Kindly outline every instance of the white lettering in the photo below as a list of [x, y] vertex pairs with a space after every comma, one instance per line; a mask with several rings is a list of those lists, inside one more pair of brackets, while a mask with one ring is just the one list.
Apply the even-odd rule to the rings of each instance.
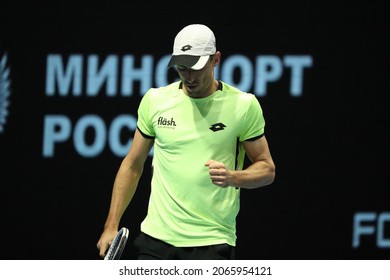
[[255, 94], [261, 96], [265, 96], [267, 92], [267, 84], [270, 82], [275, 82], [281, 77], [282, 73], [282, 61], [276, 56], [270, 55], [268, 56], [258, 56], [256, 59], [256, 66], [257, 78], [255, 86]]
[[[135, 66], [136, 57], [132, 55], [122, 56], [121, 67], [119, 61], [120, 57], [116, 55], [110, 55], [99, 65], [99, 55], [89, 55], [86, 60], [82, 55], [70, 55], [65, 65], [62, 56], [57, 54], [50, 54], [47, 58], [46, 83], [46, 96], [54, 96], [57, 92], [59, 96], [71, 96], [78, 97], [82, 95], [83, 81], [85, 85], [85, 95], [92, 97], [96, 96], [101, 92], [109, 97], [120, 96], [130, 97], [135, 94], [134, 84], [138, 82], [140, 86], [137, 94], [142, 97], [151, 86], [163, 86], [168, 84], [168, 76], [167, 65], [170, 55], [166, 55], [156, 62], [155, 69], [153, 67], [154, 59], [153, 55], [143, 55], [140, 59], [140, 67]], [[247, 56], [239, 54], [227, 56], [215, 70], [216, 77], [246, 92], [252, 92], [258, 96], [266, 96], [269, 84], [279, 81], [282, 77], [284, 68], [290, 68], [290, 79], [289, 94], [294, 97], [300, 97], [303, 92], [304, 69], [312, 67], [313, 61], [311, 55], [286, 55], [282, 59], [274, 55], [258, 55], [253, 63]], [[83, 64], [85, 60], [87, 64], [85, 68]], [[84, 67], [86, 73], [84, 78]]]
[[88, 57], [87, 77], [87, 87], [86, 92], [88, 96], [96, 96], [105, 82], [106, 82], [106, 90], [107, 96], [115, 96], [117, 92], [117, 81], [118, 73], [117, 75], [118, 65], [118, 57], [114, 55], [107, 56], [99, 71], [98, 68], [98, 63], [99, 59], [97, 55], [92, 55]]
[[137, 124], [137, 120], [134, 116], [130, 115], [121, 115], [114, 119], [109, 130], [109, 139], [110, 139], [109, 143], [111, 150], [116, 156], [121, 157], [127, 154], [129, 148], [132, 143], [132, 138], [129, 137], [127, 143], [121, 143], [121, 133], [124, 128], [127, 128], [131, 131], [135, 131]]
[[[83, 57], [80, 55], [71, 55], [68, 60], [68, 63], [65, 70], [63, 63], [61, 55], [54, 55], [50, 54], [47, 58], [46, 87], [46, 96], [53, 96], [56, 91], [56, 84], [58, 87], [58, 92], [60, 96], [67, 96], [71, 91], [74, 96], [80, 96], [82, 91], [82, 67]], [[72, 91], [71, 88], [71, 84], [73, 84]]]
[[353, 224], [353, 234], [352, 247], [357, 248], [361, 246], [361, 236], [365, 235], [369, 236], [374, 234], [376, 230], [376, 244], [378, 248], [390, 248], [390, 238], [385, 239], [385, 223], [390, 223], [390, 212], [383, 212], [378, 215], [374, 212], [359, 212], [354, 215]]
[[134, 91], [133, 84], [136, 81], [140, 81], [141, 85], [140, 90], [142, 92], [146, 92], [152, 85], [152, 80], [153, 74], [152, 76], [153, 64], [153, 57], [149, 55], [146, 55], [141, 58], [141, 68], [134, 68], [134, 56], [127, 55], [123, 58], [122, 79], [122, 96], [132, 96]]
[[390, 248], [390, 237], [386, 239], [385, 236], [386, 227], [385, 229], [385, 223], [388, 223], [390, 227], [390, 212], [384, 212], [379, 215], [378, 220], [377, 242], [377, 246], [381, 248]]
[[62, 142], [66, 141], [70, 136], [71, 130], [71, 123], [68, 117], [60, 115], [50, 115], [45, 117], [44, 121], [43, 142], [43, 157], [53, 157], [55, 149], [54, 148], [55, 143]]
[[[125, 157], [133, 140], [132, 137], [137, 125], [137, 119], [132, 115], [127, 115], [123, 114], [114, 118], [108, 127], [103, 119], [97, 115], [85, 115], [78, 119], [73, 126], [69, 117], [64, 115], [46, 115], [44, 119], [43, 142], [43, 157], [54, 157], [56, 153], [56, 149], [62, 144], [72, 142], [76, 152], [83, 157], [96, 157], [103, 153], [104, 149], [108, 146], [111, 152], [118, 157]], [[153, 156], [153, 149], [149, 155]]]
[[291, 72], [290, 93], [291, 95], [296, 97], [302, 95], [303, 85], [303, 69], [312, 66], [312, 60], [311, 56], [301, 56], [297, 55], [295, 56], [289, 55], [284, 57], [284, 65], [288, 67], [291, 67]]
[[[93, 157], [99, 154], [103, 151], [106, 141], [106, 130], [104, 121], [100, 117], [96, 115], [85, 115], [76, 123], [74, 131], [73, 138], [74, 144], [76, 149], [81, 156], [88, 157]], [[88, 128], [92, 128], [94, 132], [94, 138], [91, 144], [87, 144], [86, 137], [86, 132]]]
[[[222, 80], [236, 87], [242, 89], [240, 90], [248, 92], [251, 90], [253, 78], [253, 70], [251, 62], [248, 58], [242, 55], [233, 55], [229, 56], [221, 66], [221, 73]], [[240, 75], [236, 75], [234, 74], [236, 70], [239, 70]], [[234, 81], [238, 80], [238, 82]]]

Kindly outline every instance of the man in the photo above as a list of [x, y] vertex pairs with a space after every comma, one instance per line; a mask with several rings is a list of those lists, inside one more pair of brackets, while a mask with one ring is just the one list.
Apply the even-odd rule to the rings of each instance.
[[[139, 259], [234, 259], [234, 250], [236, 243], [236, 217], [239, 211], [239, 196], [241, 188], [250, 189], [261, 187], [272, 183], [275, 175], [275, 168], [264, 133], [265, 122], [259, 102], [253, 94], [245, 93], [229, 85], [214, 78], [214, 69], [221, 61], [221, 52], [216, 50], [216, 42], [214, 34], [206, 25], [192, 24], [183, 28], [175, 37], [173, 51], [168, 67], [175, 67], [181, 80], [164, 87], [150, 89], [144, 96], [138, 109], [138, 120], [133, 142], [127, 156], [123, 159], [114, 183], [109, 213], [101, 236], [97, 246], [102, 257], [117, 232], [122, 215], [132, 199], [143, 171], [145, 161], [151, 148], [154, 147], [152, 184], [147, 216], [141, 224], [141, 232], [134, 242], [139, 251]], [[243, 171], [245, 153], [252, 163]]]

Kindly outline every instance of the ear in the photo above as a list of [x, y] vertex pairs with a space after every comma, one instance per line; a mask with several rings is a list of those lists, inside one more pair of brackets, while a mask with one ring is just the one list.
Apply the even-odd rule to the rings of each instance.
[[213, 66], [215, 67], [219, 65], [221, 57], [221, 55], [220, 51], [218, 51], [214, 54], [213, 61]]

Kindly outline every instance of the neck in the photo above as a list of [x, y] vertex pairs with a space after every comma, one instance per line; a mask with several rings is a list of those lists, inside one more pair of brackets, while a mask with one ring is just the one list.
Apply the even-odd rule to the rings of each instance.
[[192, 98], [203, 98], [207, 97], [211, 95], [219, 89], [219, 81], [215, 79], [213, 79], [209, 86], [202, 91], [189, 91], [186, 86], [181, 85], [183, 92], [187, 95]]

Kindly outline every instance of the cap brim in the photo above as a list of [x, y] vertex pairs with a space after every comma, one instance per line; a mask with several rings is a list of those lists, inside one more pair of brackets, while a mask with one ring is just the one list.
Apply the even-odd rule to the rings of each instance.
[[200, 56], [180, 55], [174, 55], [176, 56], [172, 56], [168, 64], [168, 68], [174, 65], [179, 65], [184, 66], [188, 68], [190, 68], [194, 70], [199, 70], [203, 68], [207, 62], [210, 56], [209, 55], [205, 56]]

